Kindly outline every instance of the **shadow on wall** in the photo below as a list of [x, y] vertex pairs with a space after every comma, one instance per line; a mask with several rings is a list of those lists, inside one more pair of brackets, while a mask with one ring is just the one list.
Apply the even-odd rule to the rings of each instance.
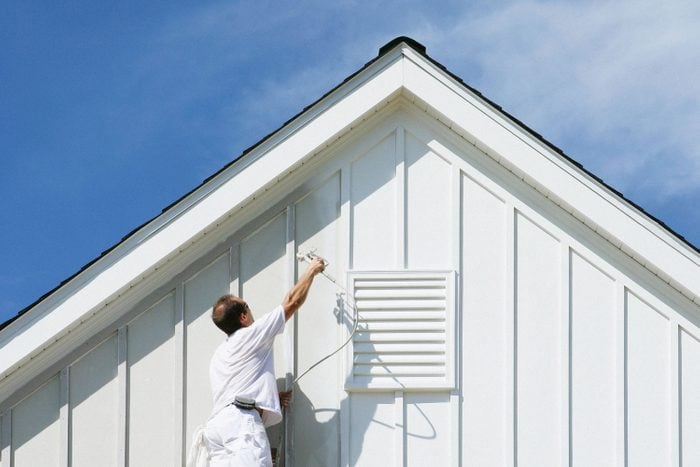
[[[320, 403], [295, 385], [292, 405], [284, 415], [289, 419], [288, 427], [291, 445], [290, 457], [293, 464], [307, 467], [340, 465], [340, 445], [350, 439], [348, 450], [350, 465], [355, 465], [361, 457], [365, 441], [369, 440], [373, 451], [379, 444], [387, 459], [391, 458], [395, 449], [406, 449], [406, 446], [394, 446], [395, 436], [390, 433], [397, 429], [404, 430], [404, 444], [410, 443], [411, 438], [429, 440], [437, 438], [437, 429], [420, 405], [423, 401], [430, 403], [430, 399], [405, 403], [402, 415], [395, 419], [395, 391], [349, 393], [337, 404]], [[276, 466], [284, 466], [284, 422], [268, 429], [268, 435], [272, 449], [279, 453]], [[345, 325], [349, 334], [353, 328], [352, 308], [345, 303], [342, 296], [338, 296], [333, 314], [338, 318], [338, 324]], [[350, 433], [342, 433], [341, 411], [349, 415]], [[390, 405], [391, 417], [382, 419], [380, 405]], [[338, 380], [333, 378], [316, 382], [322, 385], [336, 385]], [[414, 414], [410, 427], [403, 427], [409, 410]], [[281, 378], [277, 380], [278, 388], [284, 388], [286, 379]], [[334, 387], [331, 392], [337, 395], [343, 388]], [[386, 372], [391, 374], [392, 367], [383, 366]], [[320, 365], [334, 365], [329, 360]], [[311, 372], [323, 371], [321, 366]], [[344, 354], [341, 350], [335, 358]]]
[[[384, 438], [378, 442], [385, 445], [386, 460], [390, 460], [393, 454], [395, 436], [387, 436], [387, 430], [403, 429], [403, 421], [382, 420], [376, 417], [377, 407], [389, 398], [393, 400], [393, 393], [378, 393], [373, 404], [365, 399], [362, 410], [351, 410], [351, 403], [349, 395], [340, 401], [340, 408], [317, 407], [304, 392], [295, 389], [293, 403], [285, 417], [290, 416], [294, 418], [297, 431], [300, 426], [304, 433], [297, 432], [290, 433], [296, 440], [292, 440], [292, 448], [291, 457], [294, 465], [309, 467], [325, 467], [340, 464], [340, 448], [347, 434], [341, 432], [340, 411], [350, 411], [351, 442], [348, 446], [350, 465], [355, 465], [362, 452], [366, 436], [373, 436], [371, 432], [381, 433]], [[414, 422], [411, 430], [406, 427], [404, 443], [410, 443], [411, 437], [426, 440], [436, 439], [437, 433], [436, 428], [427, 415], [418, 404], [411, 404], [412, 408], [422, 418], [421, 422]], [[284, 422], [268, 430], [271, 446], [280, 453], [277, 466], [284, 466], [284, 440], [283, 436]], [[303, 443], [299, 442], [299, 437], [303, 437]]]

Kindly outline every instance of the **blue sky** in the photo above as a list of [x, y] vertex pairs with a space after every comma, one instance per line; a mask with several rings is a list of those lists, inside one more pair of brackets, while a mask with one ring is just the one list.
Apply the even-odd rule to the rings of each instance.
[[138, 2], [4, 2], [0, 9], [0, 212], [0, 322], [10, 318], [192, 188], [371, 59], [380, 46], [399, 35], [407, 35], [426, 45], [429, 54], [625, 195], [700, 247], [700, 31], [700, 1], [637, 1], [381, 2], [338, 1]]

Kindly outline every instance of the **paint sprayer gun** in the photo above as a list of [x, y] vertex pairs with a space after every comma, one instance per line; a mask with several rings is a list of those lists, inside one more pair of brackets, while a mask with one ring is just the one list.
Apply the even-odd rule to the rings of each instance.
[[[300, 252], [296, 255], [297, 259], [301, 262], [306, 262], [310, 264], [313, 260], [318, 259], [322, 259], [324, 266], [328, 266], [329, 262], [319, 256], [315, 252], [315, 248], [304, 253]], [[320, 273], [324, 276], [339, 287], [343, 287], [336, 281], [336, 279], [330, 276], [325, 270]]]

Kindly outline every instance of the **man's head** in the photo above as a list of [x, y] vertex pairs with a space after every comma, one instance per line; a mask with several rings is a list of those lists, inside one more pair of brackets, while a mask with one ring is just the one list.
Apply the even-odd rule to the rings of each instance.
[[219, 298], [213, 306], [212, 314], [212, 318], [216, 326], [229, 336], [242, 327], [250, 326], [253, 322], [253, 318], [252, 313], [246, 302], [239, 297], [230, 294], [226, 294]]

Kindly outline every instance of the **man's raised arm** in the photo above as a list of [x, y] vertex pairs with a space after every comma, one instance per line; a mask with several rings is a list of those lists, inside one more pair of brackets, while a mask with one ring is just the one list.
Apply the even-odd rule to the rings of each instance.
[[282, 304], [285, 314], [285, 320], [289, 320], [305, 301], [309, 290], [315, 276], [325, 269], [325, 261], [321, 258], [318, 257], [311, 261], [311, 262], [307, 269], [299, 279], [295, 286], [288, 292], [284, 299]]

